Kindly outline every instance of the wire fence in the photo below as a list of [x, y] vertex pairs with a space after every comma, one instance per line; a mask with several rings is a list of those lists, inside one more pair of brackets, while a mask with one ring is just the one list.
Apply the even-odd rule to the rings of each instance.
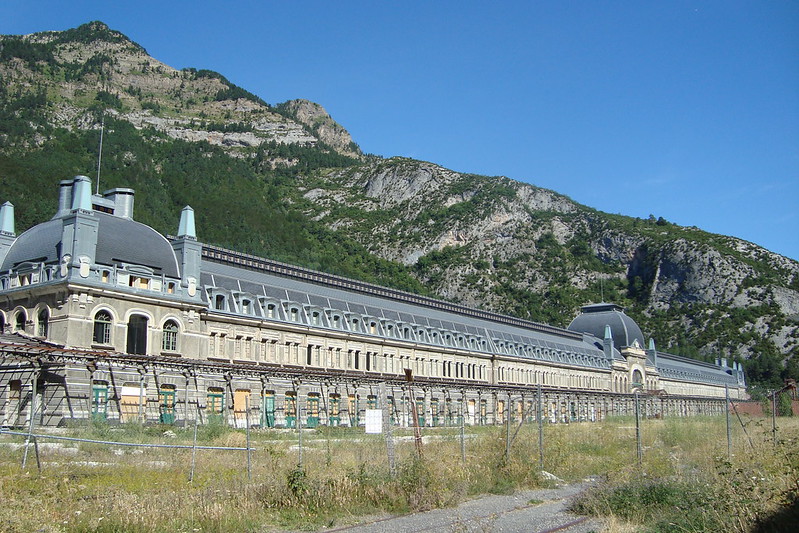
[[[263, 452], [259, 458], [262, 463], [269, 463], [271, 456], [279, 455], [301, 469], [305, 467], [305, 450], [310, 448], [317, 455], [325, 456], [324, 462], [330, 464], [332, 456], [354, 455], [356, 463], [368, 459], [376, 463], [385, 462], [392, 475], [397, 471], [398, 456], [423, 455], [423, 443], [435, 440], [452, 442], [456, 445], [449, 452], [465, 466], [469, 460], [469, 443], [481, 430], [466, 423], [467, 418], [462, 411], [455, 417], [456, 425], [443, 428], [418, 427], [412, 424], [410, 428], [397, 428], [392, 421], [390, 409], [373, 409], [378, 429], [370, 431], [368, 425], [351, 428], [318, 427], [314, 429], [303, 427], [303, 418], [299, 402], [295, 402], [296, 426], [289, 429], [256, 429], [260, 446], [254, 446], [251, 441], [251, 429], [248, 422], [244, 430], [245, 446], [223, 446], [198, 442], [198, 421], [200, 417], [196, 415], [193, 427], [182, 428], [184, 442], [191, 437], [191, 443], [128, 442], [104, 438], [91, 438], [53, 434], [46, 431], [35, 431], [34, 416], [30, 417], [27, 431], [0, 428], [0, 436], [24, 439], [21, 467], [25, 469], [32, 450], [39, 472], [43, 469], [40, 441], [58, 441], [109, 447], [191, 451], [190, 481], [194, 480], [197, 467], [197, 451], [210, 451], [225, 454], [243, 453], [246, 459], [246, 474], [249, 481], [253, 476], [253, 453]], [[557, 456], [558, 452], [547, 440], [547, 427], [563, 424], [551, 424], [544, 411], [544, 403], [539, 392], [535, 402], [531, 402], [518, 414], [507, 401], [501, 423], [492, 425], [496, 434], [503, 435], [502, 452], [506, 463], [510, 462], [512, 451], [519, 441], [523, 441], [527, 452], [536, 452], [538, 470], [544, 471], [551, 456]], [[737, 411], [735, 403], [727, 399], [726, 415], [727, 454], [732, 454], [735, 427], [739, 425], [751, 450], [755, 448], [747, 429], [750, 420]], [[635, 455], [640, 466], [645, 450], [643, 443], [647, 429], [642, 426], [642, 413], [636, 395], [634, 421]], [[250, 420], [250, 407], [248, 402], [244, 419]], [[772, 417], [774, 439], [776, 443], [777, 427]], [[536, 463], [534, 457], [526, 457], [531, 465]], [[229, 428], [240, 435], [241, 429]], [[410, 420], [420, 420], [415, 413]], [[291, 458], [296, 452], [296, 462]]]

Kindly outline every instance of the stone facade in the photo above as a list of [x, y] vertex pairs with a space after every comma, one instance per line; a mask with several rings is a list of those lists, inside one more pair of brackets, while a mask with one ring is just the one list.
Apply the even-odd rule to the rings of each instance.
[[[91, 196], [88, 178], [80, 177], [59, 184], [59, 210], [53, 218], [16, 237], [13, 226], [13, 206], [5, 203], [0, 214], [0, 323], [3, 333], [0, 343], [0, 424], [12, 426], [27, 422], [32, 404], [39, 424], [57, 425], [94, 416], [117, 422], [136, 421], [175, 423], [222, 421], [230, 424], [292, 427], [301, 424], [359, 425], [367, 408], [387, 406], [396, 424], [411, 424], [414, 409], [421, 425], [502, 423], [505, 419], [542, 416], [552, 421], [593, 420], [612, 414], [629, 414], [636, 397], [650, 416], [723, 411], [725, 393], [736, 399], [746, 397], [741, 366], [713, 365], [658, 352], [652, 340], [644, 350], [641, 330], [617, 305], [588, 305], [566, 330], [304, 269], [197, 242], [192, 209], [183, 209], [177, 237], [168, 238], [133, 220], [133, 191], [122, 188]], [[387, 384], [385, 397], [378, 397], [379, 384]]]

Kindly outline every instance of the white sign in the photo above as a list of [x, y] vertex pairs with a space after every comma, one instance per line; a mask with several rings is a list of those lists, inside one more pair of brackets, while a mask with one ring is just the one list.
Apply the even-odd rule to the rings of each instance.
[[382, 409], [366, 409], [365, 414], [365, 432], [368, 434], [378, 434], [382, 433]]

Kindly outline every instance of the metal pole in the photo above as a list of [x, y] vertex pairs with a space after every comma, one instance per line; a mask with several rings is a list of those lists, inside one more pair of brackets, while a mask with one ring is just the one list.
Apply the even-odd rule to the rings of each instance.
[[383, 407], [382, 412], [382, 424], [385, 436], [385, 440], [390, 473], [393, 478], [396, 474], [395, 459], [395, 452], [392, 429], [385, 382], [381, 382], [379, 386], [380, 402]]
[[640, 467], [642, 463], [642, 447], [641, 443], [640, 422], [639, 394], [639, 390], [636, 389], [634, 392], [635, 414], [636, 430], [637, 454], [639, 465]]
[[777, 433], [776, 420], [776, 416], [777, 400], [776, 402], [777, 391], [772, 391], [772, 423], [773, 443], [775, 447], [777, 443]]
[[725, 385], [725, 393], [726, 427], [727, 443], [728, 459], [731, 458], [731, 431], [730, 408], [730, 403], [729, 390], [728, 385]]
[[509, 392], [507, 396], [508, 396], [507, 405], [505, 410], [506, 418], [505, 422], [506, 424], [506, 465], [509, 461], [510, 455], [511, 440], [510, 442], [510, 426], [511, 404], [511, 396]]
[[29, 450], [29, 446], [32, 439], [33, 430], [36, 406], [36, 395], [38, 371], [34, 370], [31, 383], [31, 400], [29, 406], [29, 429], [28, 436], [26, 437], [24, 454], [23, 455], [22, 468], [25, 469]]
[[245, 398], [245, 415], [246, 431], [247, 453], [247, 471], [248, 481], [252, 481], [251, 466], [251, 458], [250, 435], [250, 425], [249, 418], [250, 414], [249, 401], [249, 393]]
[[460, 440], [461, 454], [462, 464], [465, 465], [466, 463], [465, 438], [465, 415], [464, 410], [466, 402], [465, 397], [465, 392], [462, 390], [460, 413]]
[[194, 418], [193, 446], [192, 447], [192, 457], [191, 470], [189, 480], [191, 482], [193, 482], [194, 475], [196, 462], [197, 438], [198, 425], [199, 413], [199, 401], [197, 404], [197, 411]]
[[140, 381], [139, 394], [138, 417], [140, 424], [144, 423], [144, 419], [143, 414], [144, 410], [143, 407], [144, 393], [144, 381], [145, 379], [144, 374], [140, 368]]
[[295, 412], [296, 424], [298, 431], [298, 445], [299, 449], [298, 454], [298, 468], [301, 469], [303, 468], [303, 454], [302, 431], [302, 422], [300, 414], [300, 402], [299, 387], [295, 385]]
[[539, 382], [537, 389], [537, 418], [538, 428], [539, 450], [539, 462], [540, 470], [544, 470], [544, 446], [543, 423], [542, 388]]

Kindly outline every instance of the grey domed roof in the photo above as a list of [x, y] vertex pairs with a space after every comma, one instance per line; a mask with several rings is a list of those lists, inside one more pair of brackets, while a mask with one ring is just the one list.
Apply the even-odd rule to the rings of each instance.
[[[94, 211], [99, 223], [96, 259], [96, 264], [111, 265], [125, 263], [145, 266], [171, 277], [180, 277], [177, 259], [169, 241], [151, 227], [129, 219]], [[57, 263], [61, 254], [61, 245], [63, 218], [57, 218], [32, 227], [17, 238], [7, 253], [0, 270], [5, 272], [25, 262]]]
[[626, 315], [622, 307], [611, 303], [600, 303], [582, 307], [582, 313], [571, 322], [567, 329], [572, 331], [591, 334], [600, 339], [604, 338], [606, 324], [610, 326], [615, 348], [620, 350], [622, 347], [631, 346], [635, 340], [642, 349], [645, 345], [642, 331], [633, 319]]

